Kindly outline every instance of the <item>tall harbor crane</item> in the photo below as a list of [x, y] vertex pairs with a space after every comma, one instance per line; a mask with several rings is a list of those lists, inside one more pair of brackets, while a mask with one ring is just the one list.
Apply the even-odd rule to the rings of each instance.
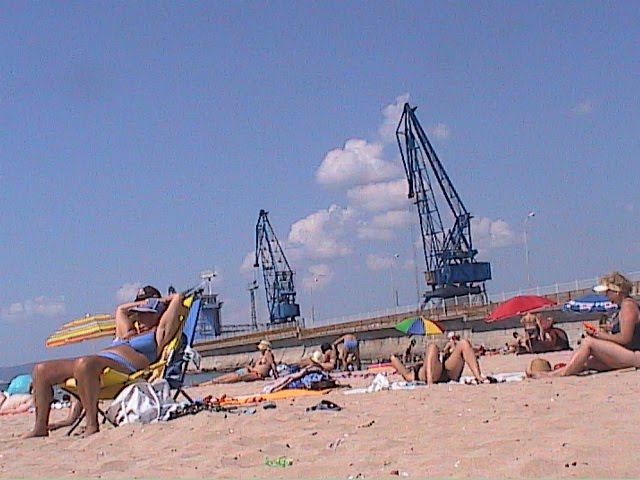
[[260, 210], [259, 217], [256, 227], [256, 247], [254, 268], [262, 267], [263, 275], [269, 313], [270, 323], [280, 323], [294, 321], [300, 314], [300, 306], [295, 302], [296, 292], [293, 279], [294, 274], [276, 237], [268, 218], [268, 211]]
[[[491, 267], [489, 262], [476, 262], [477, 249], [473, 249], [471, 231], [471, 216], [465, 207], [418, 120], [415, 114], [416, 108], [406, 103], [396, 131], [396, 136], [409, 186], [408, 197], [415, 199], [419, 215], [426, 268], [425, 279], [429, 288], [424, 294], [424, 303], [434, 298], [447, 298], [480, 294], [486, 296], [485, 281], [491, 279]], [[436, 196], [429, 172], [428, 165], [454, 218], [453, 226], [449, 230], [445, 230], [436, 201]]]

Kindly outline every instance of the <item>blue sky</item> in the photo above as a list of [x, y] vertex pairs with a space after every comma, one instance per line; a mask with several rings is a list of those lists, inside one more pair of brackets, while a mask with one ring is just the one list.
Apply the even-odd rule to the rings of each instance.
[[[145, 283], [185, 288], [197, 282], [201, 270], [216, 269], [215, 289], [224, 302], [223, 322], [248, 324], [250, 307], [247, 285], [254, 277], [246, 257], [252, 253], [259, 209], [265, 209], [294, 269], [303, 316], [309, 318], [312, 303], [318, 319], [392, 307], [394, 286], [403, 305], [416, 303], [415, 276], [424, 266], [420, 246], [414, 263], [417, 211], [409, 204], [395, 140], [389, 135], [405, 99], [418, 107], [417, 114], [474, 221], [474, 240], [482, 259], [492, 262], [494, 279], [487, 285], [490, 293], [526, 287], [523, 225], [527, 212], [536, 211], [529, 228], [530, 271], [533, 282], [540, 285], [591, 277], [614, 268], [626, 271], [640, 270], [639, 192], [640, 106], [639, 11], [635, 2], [564, 2], [270, 2], [224, 2], [179, 5], [169, 2], [4, 3], [0, 9], [0, 238], [4, 247], [0, 265], [0, 366], [93, 351], [99, 343], [45, 350], [44, 340], [59, 324], [87, 313], [107, 312]], [[266, 302], [262, 288], [258, 294], [259, 320], [266, 321]]]

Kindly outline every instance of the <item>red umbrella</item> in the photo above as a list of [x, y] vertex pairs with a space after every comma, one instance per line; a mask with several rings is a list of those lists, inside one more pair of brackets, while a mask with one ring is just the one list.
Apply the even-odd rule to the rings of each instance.
[[539, 308], [556, 304], [557, 303], [545, 297], [533, 295], [523, 295], [514, 297], [502, 303], [491, 312], [485, 319], [488, 322], [504, 319], [512, 316], [522, 314]]

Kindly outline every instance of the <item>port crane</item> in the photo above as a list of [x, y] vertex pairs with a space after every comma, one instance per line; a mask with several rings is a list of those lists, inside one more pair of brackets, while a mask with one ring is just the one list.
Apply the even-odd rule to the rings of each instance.
[[256, 233], [255, 268], [262, 266], [263, 275], [269, 313], [270, 323], [281, 323], [295, 321], [300, 314], [300, 306], [295, 302], [296, 292], [293, 279], [294, 275], [271, 225], [268, 218], [268, 211], [260, 210], [259, 217], [256, 227]]
[[[416, 107], [405, 104], [396, 132], [396, 136], [409, 188], [408, 197], [414, 199], [419, 215], [424, 255], [426, 266], [425, 278], [428, 288], [423, 297], [425, 304], [434, 298], [446, 299], [461, 296], [482, 295], [486, 298], [485, 282], [491, 279], [491, 267], [489, 262], [477, 262], [475, 258], [478, 252], [472, 245], [471, 226], [471, 215], [466, 209], [415, 114]], [[454, 220], [453, 226], [448, 230], [444, 228], [428, 166], [430, 167], [441, 193], [451, 212]]]

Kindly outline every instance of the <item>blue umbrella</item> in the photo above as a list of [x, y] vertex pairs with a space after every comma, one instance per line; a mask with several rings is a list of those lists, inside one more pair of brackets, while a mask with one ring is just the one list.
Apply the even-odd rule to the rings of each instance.
[[605, 295], [593, 293], [595, 294], [588, 294], [565, 303], [562, 308], [564, 311], [583, 312], [606, 312], [615, 310], [619, 307], [614, 303], [610, 301]]

